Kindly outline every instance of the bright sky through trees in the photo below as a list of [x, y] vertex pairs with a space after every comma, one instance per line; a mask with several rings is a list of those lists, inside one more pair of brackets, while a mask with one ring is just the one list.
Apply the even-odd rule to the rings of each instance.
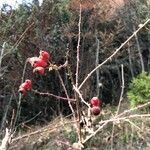
[[[18, 5], [19, 4], [23, 3], [22, 2], [30, 3], [34, 0], [0, 0], [0, 8], [1, 8], [3, 4], [7, 4], [12, 6], [12, 8], [16, 8]], [[43, 0], [39, 0], [40, 5], [41, 4]]]

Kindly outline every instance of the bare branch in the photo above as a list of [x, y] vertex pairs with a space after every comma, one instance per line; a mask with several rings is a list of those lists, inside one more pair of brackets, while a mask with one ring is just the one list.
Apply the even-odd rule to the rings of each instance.
[[121, 103], [123, 99], [124, 89], [125, 88], [124, 85], [124, 74], [123, 63], [121, 66], [121, 77], [122, 81], [121, 92], [118, 106], [117, 110], [116, 115], [118, 115], [120, 109]]
[[73, 99], [69, 98], [69, 99], [64, 97], [58, 96], [51, 93], [45, 92], [40, 92], [36, 90], [32, 89], [33, 92], [42, 96], [51, 96], [57, 98], [55, 99], [60, 99], [68, 101], [75, 102], [77, 100]]
[[123, 43], [122, 43], [120, 47], [116, 49], [114, 53], [111, 55], [104, 61], [92, 70], [83, 81], [80, 85], [79, 87], [79, 91], [84, 84], [97, 69], [98, 69], [110, 60], [125, 46], [139, 31], [145, 26], [149, 23], [150, 19], [148, 19], [144, 24], [140, 24], [140, 26], [127, 40]]
[[[99, 62], [99, 53], [100, 45], [99, 47], [100, 42], [98, 38], [97, 37], [96, 35], [97, 50], [96, 48], [96, 56], [95, 67], [98, 66]], [[99, 84], [100, 80], [99, 79], [99, 69], [97, 69], [96, 72], [96, 76], [97, 82], [96, 80], [97, 84], [96, 82], [97, 86], [97, 96], [99, 96], [99, 86], [100, 88]]]
[[76, 91], [81, 99], [82, 102], [89, 108], [90, 108], [90, 104], [89, 104], [83, 99], [82, 95], [78, 89], [77, 89], [75, 85], [73, 85], [74, 90]]
[[57, 70], [58, 76], [59, 78], [65, 93], [68, 100], [68, 104], [71, 110], [74, 117], [75, 120], [75, 112], [70, 102], [70, 100], [67, 90], [63, 81], [61, 77], [59, 72]]
[[77, 58], [76, 71], [76, 87], [78, 87], [78, 83], [79, 71], [79, 63], [80, 59], [79, 61], [80, 57], [79, 59], [80, 53], [80, 42], [81, 36], [80, 38], [81, 30], [81, 3], [80, 5], [80, 9], [79, 16], [78, 29], [78, 38], [77, 51]]
[[115, 124], [117, 124], [121, 121], [126, 121], [126, 119], [128, 119], [133, 118], [131, 119], [136, 118], [141, 119], [146, 117], [150, 117], [150, 114], [143, 114], [141, 115], [137, 114], [135, 115], [131, 115], [124, 117], [117, 118], [113, 118], [109, 120], [99, 122], [99, 124], [101, 124], [98, 129], [86, 138], [83, 142], [83, 145], [85, 143], [94, 136], [108, 124], [108, 123], [113, 122]]

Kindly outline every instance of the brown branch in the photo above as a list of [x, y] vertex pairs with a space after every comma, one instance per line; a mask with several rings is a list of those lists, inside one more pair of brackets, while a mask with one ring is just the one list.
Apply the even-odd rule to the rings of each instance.
[[80, 5], [80, 9], [79, 16], [78, 29], [78, 38], [77, 51], [77, 56], [76, 60], [77, 58], [76, 71], [76, 87], [78, 87], [78, 83], [79, 73], [79, 65], [80, 57], [79, 59], [80, 53], [80, 44], [81, 34], [80, 36], [81, 32], [81, 3]]
[[121, 103], [123, 99], [124, 89], [125, 88], [124, 81], [124, 72], [123, 63], [121, 66], [121, 77], [122, 81], [121, 92], [118, 106], [117, 110], [116, 115], [118, 115], [120, 109]]
[[145, 107], [148, 107], [150, 104], [150, 102], [148, 102], [142, 105], [140, 105], [134, 108], [127, 110], [126, 110], [115, 117], [119, 117], [130, 113], [136, 110], [141, 109]]
[[57, 98], [55, 99], [60, 99], [68, 101], [75, 102], [77, 100], [73, 99], [69, 98], [70, 99], [63, 97], [59, 96], [46, 92], [47, 93], [37, 91], [37, 90], [32, 89], [32, 93], [33, 92], [42, 96], [51, 96]]
[[[76, 68], [76, 83], [75, 85], [77, 89], [78, 87], [79, 73], [79, 67], [80, 57], [79, 59], [80, 53], [80, 40], [81, 36], [80, 38], [81, 34], [80, 36], [81, 32], [81, 3], [80, 6], [79, 15], [78, 30], [78, 38], [77, 51], [77, 55], [76, 59], [77, 57]], [[77, 94], [75, 90], [76, 107], [77, 117], [77, 129], [78, 139], [79, 141], [77, 142], [81, 143], [81, 132], [80, 121], [81, 113], [80, 102], [78, 94]]]
[[75, 85], [73, 85], [73, 88], [79, 96], [82, 102], [89, 108], [90, 108], [90, 104], [89, 104], [83, 99], [82, 95], [78, 89], [77, 89]]
[[71, 110], [74, 117], [74, 120], [76, 120], [75, 117], [75, 112], [71, 104], [69, 99], [70, 99], [66, 88], [61, 76], [59, 72], [57, 70], [58, 76], [59, 78], [65, 93], [68, 100], [68, 104]]
[[[100, 46], [100, 42], [96, 34], [96, 42], [97, 46], [96, 50], [96, 54], [95, 67], [98, 66], [99, 62], [99, 54]], [[99, 97], [100, 88], [99, 84], [100, 82], [100, 78], [99, 80], [100, 74], [98, 68], [96, 71], [96, 83], [97, 81], [96, 85], [97, 83], [96, 88], [97, 96]]]

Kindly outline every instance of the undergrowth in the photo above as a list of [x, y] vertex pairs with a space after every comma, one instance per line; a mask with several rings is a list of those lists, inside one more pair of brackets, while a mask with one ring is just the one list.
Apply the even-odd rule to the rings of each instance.
[[128, 98], [130, 102], [131, 107], [134, 107], [138, 105], [139, 104], [145, 103], [149, 101], [150, 99], [150, 75], [148, 73], [144, 72], [142, 73], [133, 79], [131, 83], [130, 84], [128, 94], [127, 92]]

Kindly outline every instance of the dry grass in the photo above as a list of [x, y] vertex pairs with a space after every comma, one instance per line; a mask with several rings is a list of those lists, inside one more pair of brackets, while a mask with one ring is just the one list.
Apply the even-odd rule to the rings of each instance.
[[[123, 149], [121, 150], [130, 149], [132, 150], [141, 149], [145, 150], [150, 148], [150, 115], [142, 111], [140, 106], [132, 111], [127, 110], [129, 104], [123, 101], [120, 112], [116, 118], [113, 118], [117, 110], [117, 107], [107, 106], [102, 110], [101, 115], [93, 119], [93, 123], [92, 127], [94, 132], [87, 134], [84, 140], [85, 144], [84, 145], [84, 149], [90, 150], [107, 149]], [[75, 130], [75, 123], [71, 119], [67, 119], [62, 117], [58, 117], [47, 125], [43, 127], [38, 126], [33, 130], [26, 133], [27, 134], [20, 135], [13, 139], [12, 143], [9, 149], [12, 150], [18, 150], [22, 149], [27, 150], [32, 150], [36, 149], [43, 150], [53, 150], [58, 149], [62, 150], [71, 148], [73, 143], [77, 141], [77, 136]], [[115, 125], [113, 137], [112, 136], [111, 138], [113, 123]], [[113, 143], [111, 143], [112, 137], [113, 139]], [[92, 134], [91, 138], [88, 137]], [[147, 117], [141, 117], [145, 115]], [[98, 132], [96, 131], [101, 128]]]

